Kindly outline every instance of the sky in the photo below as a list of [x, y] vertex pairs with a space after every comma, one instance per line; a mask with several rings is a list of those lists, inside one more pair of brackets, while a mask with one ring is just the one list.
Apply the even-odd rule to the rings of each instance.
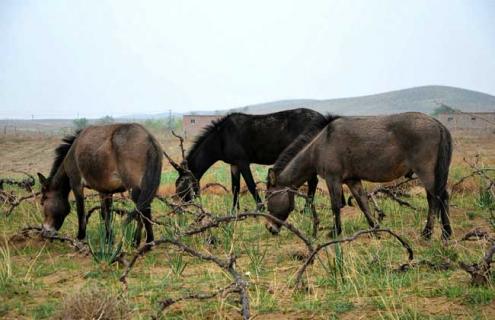
[[116, 1], [100, 0], [60, 1], [0, 0], [0, 118], [62, 118], [118, 116], [140, 113], [185, 112], [193, 110], [218, 110], [283, 99], [327, 99], [371, 94], [424, 85], [446, 85], [475, 90], [495, 95], [495, 1], [441, 1], [404, 1], [256, 0], [242, 1], [222, 0]]

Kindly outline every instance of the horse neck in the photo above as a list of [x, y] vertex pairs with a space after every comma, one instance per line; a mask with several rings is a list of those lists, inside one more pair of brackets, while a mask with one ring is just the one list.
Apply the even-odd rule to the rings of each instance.
[[216, 161], [220, 160], [221, 156], [221, 151], [218, 140], [212, 137], [206, 140], [191, 153], [187, 157], [187, 161], [189, 169], [192, 172], [196, 179], [200, 180], [204, 174]]
[[277, 180], [280, 185], [298, 188], [308, 180], [316, 173], [316, 169], [313, 160], [312, 151], [312, 147], [306, 147], [293, 158], [285, 167], [279, 174]]
[[63, 164], [62, 164], [50, 180], [50, 189], [54, 191], [59, 192], [62, 196], [67, 197], [71, 189], [70, 184], [70, 180], [64, 168]]

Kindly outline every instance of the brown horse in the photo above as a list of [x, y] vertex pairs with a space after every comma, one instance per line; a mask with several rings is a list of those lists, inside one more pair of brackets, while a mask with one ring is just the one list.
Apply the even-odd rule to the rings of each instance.
[[130, 190], [132, 200], [136, 204], [136, 208], [130, 216], [137, 217], [138, 225], [134, 241], [136, 245], [140, 242], [143, 223], [147, 234], [147, 242], [153, 241], [153, 232], [151, 222], [151, 203], [159, 186], [162, 163], [162, 150], [153, 136], [139, 124], [114, 124], [101, 126], [92, 126], [63, 139], [63, 143], [56, 148], [56, 156], [49, 177], [45, 178], [42, 174], [38, 173], [42, 189], [42, 203], [44, 215], [43, 230], [50, 232], [59, 230], [70, 211], [68, 197], [71, 190], [75, 196], [79, 226], [77, 238], [84, 239], [86, 234], [86, 217], [84, 207], [84, 186], [100, 193], [102, 213], [108, 235], [110, 229], [112, 198], [113, 193]]
[[[343, 117], [329, 116], [302, 135], [280, 155], [273, 168], [269, 170], [267, 186], [268, 210], [275, 217], [285, 221], [294, 207], [294, 193], [287, 189], [297, 188], [310, 176], [316, 174], [325, 179], [329, 190], [335, 221], [333, 234], [341, 234], [341, 224], [340, 215], [342, 182], [348, 186], [371, 227], [375, 227], [375, 223], [370, 212], [367, 196], [360, 180], [375, 182], [389, 182], [414, 171], [426, 189], [429, 208], [427, 222], [422, 234], [427, 240], [431, 237], [435, 214], [440, 213], [442, 224], [442, 237], [448, 239], [452, 232], [449, 220], [448, 195], [446, 187], [452, 151], [452, 145], [450, 133], [440, 122], [422, 113], [404, 113], [389, 116], [363, 117]], [[270, 220], [267, 226], [274, 235], [279, 232], [280, 225]]]

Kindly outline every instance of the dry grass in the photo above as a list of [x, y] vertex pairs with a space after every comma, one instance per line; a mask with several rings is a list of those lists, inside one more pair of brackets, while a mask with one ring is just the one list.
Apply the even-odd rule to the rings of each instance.
[[131, 318], [131, 310], [126, 302], [122, 298], [115, 295], [106, 289], [94, 286], [83, 289], [81, 292], [74, 293], [68, 296], [63, 299], [63, 303], [61, 309], [54, 317], [54, 319], [61, 320], [87, 320], [91, 319], [110, 320], [122, 319], [123, 320]]

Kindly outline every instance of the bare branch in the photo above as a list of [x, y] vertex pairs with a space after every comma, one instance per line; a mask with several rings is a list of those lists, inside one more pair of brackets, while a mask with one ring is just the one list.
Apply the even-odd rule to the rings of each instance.
[[379, 228], [377, 229], [362, 230], [355, 232], [352, 236], [345, 238], [332, 240], [322, 244], [318, 245], [309, 255], [304, 263], [297, 272], [295, 286], [298, 288], [302, 280], [302, 277], [306, 269], [313, 261], [318, 252], [324, 248], [339, 243], [343, 243], [350, 242], [355, 240], [361, 236], [366, 234], [387, 233], [395, 237], [402, 245], [406, 250], [408, 254], [408, 259], [410, 263], [414, 257], [413, 251], [409, 244], [400, 236], [395, 233], [389, 229], [385, 228]]
[[182, 158], [182, 160], [185, 160], [186, 158], [185, 156], [184, 141], [183, 137], [177, 134], [172, 130], [172, 135], [179, 139], [180, 146]]
[[492, 243], [480, 263], [468, 264], [461, 262], [459, 263], [461, 268], [465, 271], [471, 275], [471, 284], [476, 285], [485, 285], [489, 282], [491, 270], [490, 270], [493, 257], [495, 254], [495, 243]]

